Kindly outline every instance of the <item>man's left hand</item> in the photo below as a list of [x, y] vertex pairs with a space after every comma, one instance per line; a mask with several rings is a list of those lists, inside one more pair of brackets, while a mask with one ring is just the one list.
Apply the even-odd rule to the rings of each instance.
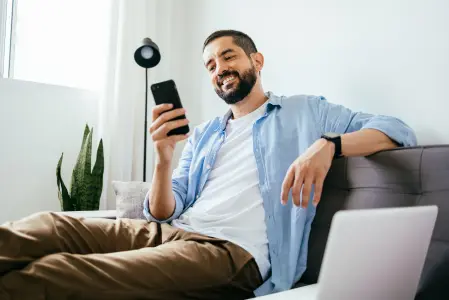
[[[281, 201], [285, 206], [288, 200], [288, 195], [291, 188], [292, 190], [293, 203], [298, 207], [301, 203], [303, 208], [307, 208], [313, 183], [315, 187], [313, 202], [315, 206], [319, 203], [321, 196], [325, 178], [331, 166], [331, 165], [335, 151], [335, 144], [324, 139], [319, 139], [312, 145], [300, 156], [292, 163], [288, 170], [282, 186]], [[302, 193], [302, 204], [301, 201], [301, 191]]]

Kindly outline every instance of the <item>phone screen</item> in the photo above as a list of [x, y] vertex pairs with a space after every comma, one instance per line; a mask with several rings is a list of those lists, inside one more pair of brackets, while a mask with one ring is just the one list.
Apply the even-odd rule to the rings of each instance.
[[[151, 89], [156, 105], [167, 103], [173, 104], [172, 110], [183, 107], [181, 103], [180, 97], [175, 83], [173, 80], [168, 80], [151, 85]], [[167, 134], [168, 136], [182, 134], [187, 134], [189, 131], [189, 127], [190, 126], [186, 125], [181, 127], [173, 129]], [[182, 115], [171, 120], [184, 119], [187, 117], [184, 115]]]

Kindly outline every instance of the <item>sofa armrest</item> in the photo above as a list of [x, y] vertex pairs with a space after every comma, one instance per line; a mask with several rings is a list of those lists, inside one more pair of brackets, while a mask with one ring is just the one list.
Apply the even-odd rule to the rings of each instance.
[[99, 210], [97, 211], [71, 211], [59, 212], [62, 214], [74, 217], [95, 218], [99, 218], [116, 219], [117, 215], [117, 214], [116, 210]]

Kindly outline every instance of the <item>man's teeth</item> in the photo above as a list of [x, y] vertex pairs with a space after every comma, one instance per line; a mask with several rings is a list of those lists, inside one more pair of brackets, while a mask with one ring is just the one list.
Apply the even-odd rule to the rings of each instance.
[[236, 77], [232, 76], [227, 78], [223, 81], [223, 85], [227, 84], [227, 83], [235, 78]]

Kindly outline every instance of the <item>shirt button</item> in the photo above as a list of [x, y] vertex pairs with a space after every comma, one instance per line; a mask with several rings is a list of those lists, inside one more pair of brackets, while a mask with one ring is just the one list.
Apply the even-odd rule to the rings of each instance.
[[208, 169], [212, 168], [211, 167], [209, 163], [206, 167]]

